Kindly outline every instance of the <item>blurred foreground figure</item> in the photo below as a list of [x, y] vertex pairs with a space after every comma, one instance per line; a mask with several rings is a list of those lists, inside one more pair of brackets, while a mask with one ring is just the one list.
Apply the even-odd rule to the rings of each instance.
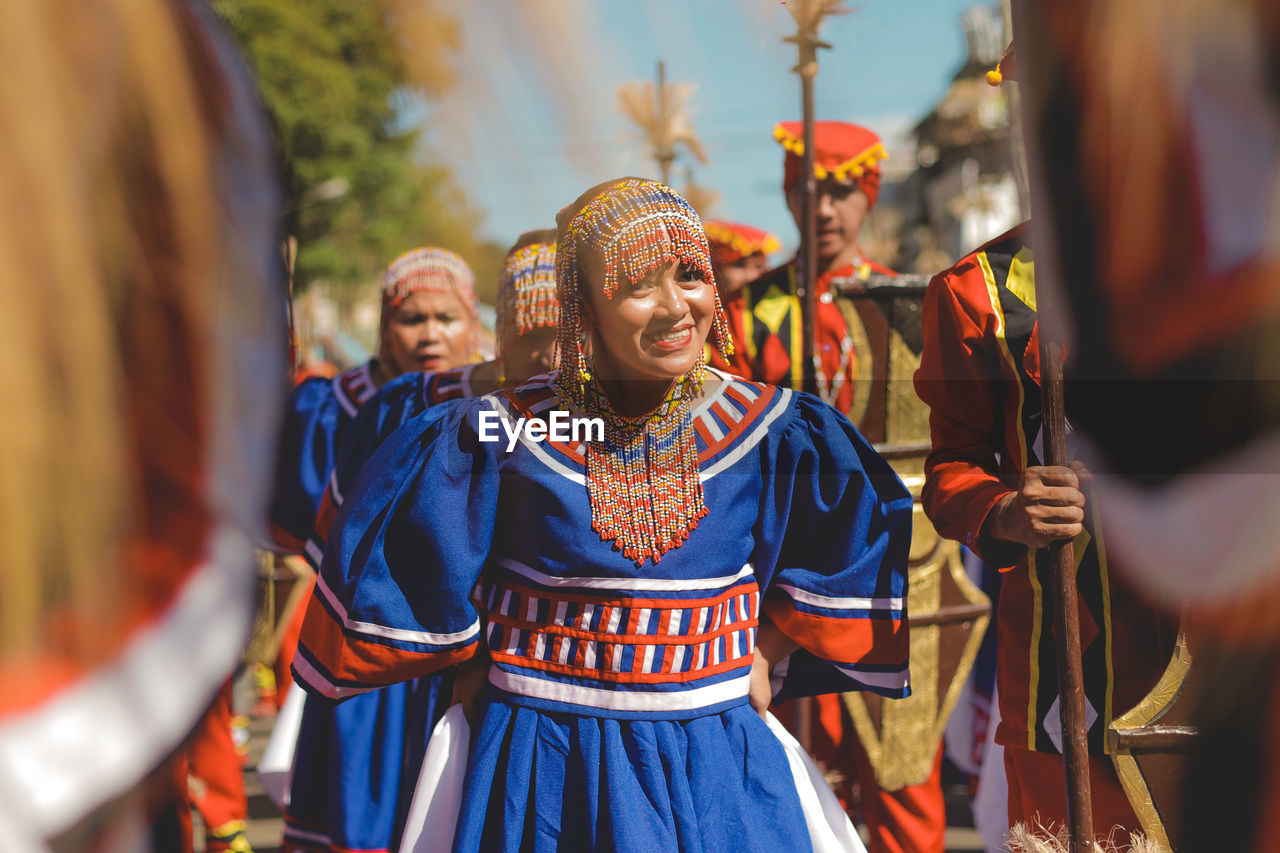
[[1280, 301], [1280, 6], [1269, 0], [1104, 3], [1056, 1], [1028, 6], [1017, 37], [1031, 141], [1040, 161], [1033, 186], [1051, 268], [1070, 312], [1061, 318], [1074, 351], [1067, 380], [1093, 389], [1072, 421], [1093, 443], [1097, 500], [1107, 508], [1109, 549], [1118, 570], [1171, 612], [1189, 600], [1188, 639], [1196, 660], [1188, 680], [1201, 733], [1193, 752], [1182, 802], [1157, 808], [1182, 819], [1179, 849], [1274, 849], [1280, 812], [1275, 808], [1280, 741], [1275, 734], [1280, 586]]
[[255, 578], [251, 545], [261, 523], [285, 373], [284, 294], [278, 276], [278, 208], [268, 135], [246, 77], [200, 7], [154, 0], [48, 1], [9, 8], [0, 36], [0, 109], [11, 118], [0, 138], [0, 332], [7, 346], [0, 393], [13, 410], [0, 420], [0, 532], [7, 552], [0, 562], [0, 837], [5, 851], [187, 849], [191, 831], [172, 808], [168, 825], [155, 817], [186, 794], [182, 763], [169, 760], [237, 663], [250, 626]]

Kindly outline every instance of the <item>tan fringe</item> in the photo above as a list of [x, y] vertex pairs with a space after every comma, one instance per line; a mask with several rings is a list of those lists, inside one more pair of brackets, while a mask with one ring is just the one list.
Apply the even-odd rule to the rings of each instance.
[[[1011, 828], [1006, 838], [1009, 853], [1070, 853], [1069, 834], [1067, 828], [1052, 823], [1047, 827], [1037, 821], [1034, 827], [1024, 823], [1018, 823]], [[1127, 841], [1116, 837], [1124, 831], [1116, 826], [1107, 837], [1099, 837], [1094, 841], [1098, 853], [1171, 853], [1167, 848], [1139, 832], [1129, 834]]]

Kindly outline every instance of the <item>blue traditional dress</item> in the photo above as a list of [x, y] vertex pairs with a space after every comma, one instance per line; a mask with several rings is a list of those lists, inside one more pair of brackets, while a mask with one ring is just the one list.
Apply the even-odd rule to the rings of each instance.
[[[431, 730], [447, 706], [452, 692], [452, 669], [363, 694], [339, 705], [311, 698], [305, 704], [298, 737], [288, 805], [285, 810], [285, 839], [294, 850], [384, 851], [396, 849]], [[472, 396], [471, 377], [475, 364], [434, 374], [408, 373], [389, 381], [361, 406], [360, 412], [341, 437], [337, 459], [307, 546], [308, 559], [318, 566], [333, 517], [341, 505], [343, 492], [379, 445], [401, 425], [441, 401]]]
[[811, 846], [783, 747], [748, 703], [749, 676], [761, 611], [803, 648], [791, 658], [790, 693], [862, 689], [900, 698], [908, 689], [905, 581], [912, 499], [897, 477], [845, 418], [813, 396], [716, 374], [720, 380], [691, 412], [707, 515], [682, 545], [639, 567], [592, 531], [583, 442], [521, 439], [510, 453], [506, 441], [480, 441], [480, 416], [545, 420], [558, 403], [552, 374], [496, 394], [438, 405], [394, 433], [359, 474], [335, 522], [294, 666], [298, 678], [312, 690], [337, 699], [429, 673], [470, 657], [484, 641], [493, 660], [483, 722], [475, 734], [454, 850], [803, 851]]
[[327, 379], [316, 377], [305, 380], [294, 389], [289, 398], [277, 461], [275, 491], [270, 508], [272, 538], [279, 549], [292, 553], [302, 552], [311, 536], [319, 508], [334, 468], [337, 448], [342, 434], [361, 408], [378, 390], [375, 359]]

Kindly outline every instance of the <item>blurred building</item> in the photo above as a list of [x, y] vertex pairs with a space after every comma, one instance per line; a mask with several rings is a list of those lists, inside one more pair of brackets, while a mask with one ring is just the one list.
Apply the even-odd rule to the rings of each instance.
[[967, 55], [942, 98], [911, 130], [909, 142], [914, 143], [914, 162], [904, 171], [887, 174], [879, 205], [866, 226], [867, 250], [901, 271], [932, 274], [952, 264], [955, 260], [1024, 219], [1024, 169], [1014, 151], [1020, 149], [1009, 119], [1013, 110], [1009, 88], [989, 86], [984, 75], [997, 64], [1008, 41], [1004, 15], [998, 5], [981, 4], [968, 9], [960, 20]]

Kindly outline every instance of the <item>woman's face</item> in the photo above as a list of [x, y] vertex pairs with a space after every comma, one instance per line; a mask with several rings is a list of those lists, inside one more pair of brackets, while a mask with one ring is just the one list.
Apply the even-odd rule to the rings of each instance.
[[736, 296], [745, 286], [758, 278], [767, 271], [767, 261], [764, 253], [756, 253], [732, 262], [718, 265], [715, 271], [716, 283], [720, 290], [722, 299], [727, 300]]
[[558, 343], [557, 339], [558, 327], [536, 327], [518, 336], [503, 347], [502, 358], [505, 372], [508, 382], [521, 382], [533, 376], [554, 370], [557, 363]]
[[415, 371], [435, 372], [461, 366], [470, 360], [470, 347], [476, 332], [476, 320], [455, 293], [419, 290], [404, 299], [388, 323], [384, 333], [385, 351], [396, 373]]
[[675, 261], [630, 285], [622, 281], [611, 299], [605, 297], [602, 288], [605, 261], [599, 253], [584, 249], [579, 256], [587, 294], [587, 314], [592, 327], [596, 367], [604, 366], [610, 379], [653, 381], [676, 379], [694, 367], [709, 333], [715, 308], [715, 289], [693, 266]]

